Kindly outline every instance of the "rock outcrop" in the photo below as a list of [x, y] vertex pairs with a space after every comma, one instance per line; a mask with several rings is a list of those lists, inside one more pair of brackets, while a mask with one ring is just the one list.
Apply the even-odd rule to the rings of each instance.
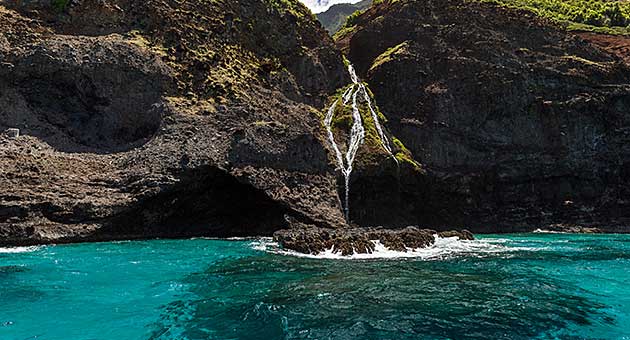
[[506, 8], [490, 3], [455, 0], [386, 0], [374, 5], [352, 21], [356, 24], [336, 36], [338, 45], [354, 64], [360, 76], [368, 82], [382, 111], [388, 119], [388, 128], [410, 151], [426, 173], [415, 176], [403, 176], [397, 194], [388, 197], [375, 195], [396, 186], [389, 176], [363, 176], [356, 179], [351, 205], [356, 206], [352, 220], [361, 225], [390, 216], [398, 217], [398, 225], [418, 224], [429, 227], [467, 227], [476, 232], [504, 232], [533, 229], [557, 223], [587, 226], [597, 225], [617, 232], [630, 224], [630, 111], [630, 66], [610, 48], [604, 50], [606, 39], [599, 39], [597, 44], [542, 19], [530, 12]]
[[0, 244], [21, 244], [157, 237], [269, 235], [275, 230], [289, 226], [287, 219], [334, 229], [345, 224], [337, 191], [336, 178], [317, 112], [329, 94], [349, 81], [341, 54], [310, 12], [296, 0], [180, 1], [77, 0], [56, 2], [30, 0], [26, 1], [0, 1], [0, 131], [16, 127], [22, 132], [19, 138], [0, 137]]
[[355, 254], [372, 254], [375, 250], [375, 242], [380, 242], [386, 249], [402, 252], [429, 247], [435, 243], [435, 237], [456, 237], [462, 240], [473, 240], [474, 236], [468, 230], [457, 231], [437, 232], [433, 230], [410, 227], [399, 229], [367, 228], [351, 228], [331, 229], [310, 227], [288, 230], [279, 230], [274, 233], [274, 240], [280, 244], [284, 249], [293, 250], [301, 253], [317, 255], [327, 251], [347, 256]]

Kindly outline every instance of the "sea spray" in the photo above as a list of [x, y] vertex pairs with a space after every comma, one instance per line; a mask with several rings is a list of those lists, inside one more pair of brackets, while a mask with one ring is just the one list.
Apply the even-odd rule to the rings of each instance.
[[351, 86], [346, 89], [341, 98], [341, 104], [346, 107], [351, 101], [352, 111], [352, 117], [353, 121], [350, 133], [350, 137], [345, 158], [335, 140], [332, 128], [332, 123], [335, 111], [340, 102], [340, 99], [336, 99], [328, 109], [324, 122], [328, 135], [329, 140], [335, 153], [336, 158], [344, 179], [344, 190], [345, 194], [344, 211], [346, 220], [349, 221], [349, 204], [350, 178], [353, 168], [353, 164], [359, 149], [363, 143], [365, 138], [365, 130], [359, 108], [358, 100], [362, 100], [366, 103], [375, 126], [382, 146], [384, 149], [394, 160], [398, 165], [398, 160], [394, 156], [388, 139], [384, 132], [379, 120], [378, 116], [372, 105], [371, 99], [364, 84], [360, 83], [353, 66], [349, 64], [348, 69], [352, 82]]
[[408, 248], [403, 251], [389, 249], [378, 240], [371, 241], [374, 245], [374, 250], [370, 253], [355, 253], [351, 255], [343, 255], [332, 248], [330, 248], [318, 254], [306, 254], [291, 250], [284, 249], [276, 242], [271, 238], [261, 238], [249, 244], [252, 249], [280, 255], [307, 258], [320, 259], [356, 260], [379, 259], [414, 258], [425, 260], [446, 260], [458, 257], [474, 257], [479, 258], [494, 255], [510, 256], [512, 253], [522, 251], [541, 251], [546, 249], [544, 247], [532, 246], [521, 246], [516, 242], [510, 240], [500, 239], [461, 240], [456, 237], [449, 237], [443, 238], [435, 235], [435, 243], [425, 248]]
[[43, 248], [43, 246], [26, 246], [24, 247], [0, 247], [0, 254], [23, 253], [28, 253], [37, 251]]

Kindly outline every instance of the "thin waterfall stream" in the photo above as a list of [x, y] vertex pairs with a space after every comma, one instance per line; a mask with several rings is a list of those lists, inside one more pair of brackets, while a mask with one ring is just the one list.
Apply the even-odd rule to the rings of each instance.
[[[365, 130], [358, 103], [360, 99], [366, 103], [378, 134], [381, 144], [384, 149], [394, 160], [398, 165], [398, 161], [393, 154], [389, 141], [382, 128], [378, 115], [374, 109], [371, 99], [364, 84], [360, 83], [352, 64], [348, 64], [348, 71], [351, 77], [352, 83], [350, 87], [344, 92], [340, 99], [335, 100], [328, 109], [325, 117], [324, 124], [327, 130], [329, 140], [335, 153], [338, 164], [341, 172], [344, 177], [344, 185], [345, 197], [344, 212], [346, 221], [349, 221], [349, 206], [350, 178], [353, 168], [353, 164], [359, 149], [365, 139]], [[351, 103], [352, 111], [352, 123], [347, 150], [344, 156], [335, 140], [332, 128], [332, 123], [335, 112], [340, 102], [344, 107]]]

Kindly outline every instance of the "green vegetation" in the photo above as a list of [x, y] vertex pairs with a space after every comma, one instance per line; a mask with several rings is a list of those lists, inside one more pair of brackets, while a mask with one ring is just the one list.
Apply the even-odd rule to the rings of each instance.
[[373, 3], [373, 5], [378, 5], [383, 3], [392, 4], [397, 2], [400, 0], [374, 0]]
[[630, 34], [630, 2], [626, 1], [610, 0], [496, 0], [480, 0], [486, 2], [498, 3], [505, 6], [529, 10], [540, 16], [562, 23], [566, 24], [568, 29], [573, 30], [580, 30], [597, 31], [607, 33], [626, 34]]
[[343, 61], [346, 68], [348, 68], [350, 66], [350, 62], [345, 55], [342, 55]]
[[370, 68], [370, 70], [379, 66], [380, 65], [385, 63], [391, 61], [393, 55], [397, 53], [404, 52], [408, 49], [409, 45], [410, 44], [406, 41], [404, 42], [388, 49], [376, 58]]
[[419, 163], [416, 162], [410, 150], [407, 149], [401, 141], [397, 138], [393, 136], [392, 141], [395, 147], [399, 151], [395, 155], [396, 159], [401, 163], [407, 163], [412, 166], [413, 169], [417, 171], [421, 171], [422, 169]]
[[343, 27], [333, 35], [333, 39], [336, 40], [356, 30], [356, 26], [346, 27], [345, 26]]
[[69, 0], [52, 0], [51, 3], [51, 4], [57, 11], [61, 12], [65, 11], [65, 10], [69, 4]]
[[[341, 105], [341, 97], [346, 90], [353, 85], [349, 85], [338, 90], [330, 102], [331, 103], [338, 99], [340, 100], [337, 106], [333, 117], [332, 126], [335, 134], [342, 131], [347, 134], [350, 130], [353, 122], [352, 115], [352, 109], [351, 105]], [[365, 145], [369, 148], [370, 152], [380, 150], [381, 146], [381, 141], [375, 123], [369, 110], [366, 104], [359, 105], [359, 110], [365, 131]], [[386, 118], [380, 111], [376, 104], [373, 104], [373, 108], [382, 123], [386, 123]], [[368, 94], [373, 101], [373, 94], [368, 90]]]
[[351, 27], [356, 25], [356, 19], [366, 10], [358, 10], [349, 15], [345, 22], [344, 27]]
[[[366, 104], [362, 102], [359, 106], [359, 111], [365, 131], [365, 139], [361, 150], [358, 155], [359, 161], [363, 164], [373, 164], [380, 161], [383, 156], [389, 156], [382, 146], [382, 142], [378, 133], [373, 117]], [[343, 94], [352, 84], [338, 90], [329, 100], [328, 107], [335, 101], [339, 100], [334, 113], [332, 123], [332, 129], [336, 139], [340, 145], [344, 145], [352, 127], [353, 122], [351, 105], [342, 105], [341, 102]], [[394, 155], [400, 163], [407, 163], [412, 168], [417, 171], [422, 171], [420, 164], [415, 161], [411, 152], [397, 138], [393, 137], [392, 139]], [[368, 94], [371, 98], [373, 107], [381, 124], [385, 124], [387, 120], [376, 104], [374, 100], [372, 92], [366, 87]], [[323, 121], [325, 113], [319, 115]]]
[[267, 2], [274, 8], [280, 12], [288, 11], [292, 15], [297, 18], [305, 18], [307, 15], [312, 21], [317, 21], [317, 17], [304, 5], [300, 1], [286, 0], [267, 0]]
[[346, 3], [336, 4], [329, 8], [327, 11], [317, 14], [317, 17], [327, 31], [331, 34], [333, 34], [343, 27], [348, 17], [353, 13], [359, 10], [363, 10], [368, 8], [371, 6], [372, 0], [363, 0], [354, 4]]

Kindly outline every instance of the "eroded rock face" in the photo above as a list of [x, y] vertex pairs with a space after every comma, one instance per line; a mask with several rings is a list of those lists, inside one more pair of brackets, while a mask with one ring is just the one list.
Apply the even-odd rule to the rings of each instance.
[[94, 150], [105, 152], [124, 150], [135, 146], [137, 142], [146, 141], [155, 134], [165, 113], [162, 97], [174, 88], [174, 81], [166, 64], [157, 56], [118, 37], [97, 38], [89, 37], [64, 37], [54, 36], [29, 45], [27, 49], [9, 49], [4, 57], [5, 65], [0, 68], [0, 126], [24, 126], [30, 135], [38, 137], [60, 151], [72, 152]]
[[285, 249], [292, 250], [303, 253], [316, 255], [331, 250], [344, 256], [355, 254], [371, 254], [375, 249], [375, 241], [379, 242], [389, 250], [406, 252], [410, 249], [417, 249], [429, 247], [435, 243], [435, 237], [457, 237], [462, 240], [473, 240], [474, 236], [466, 230], [460, 231], [437, 232], [433, 230], [409, 226], [401, 229], [365, 228], [353, 228], [333, 229], [310, 227], [276, 231], [273, 236], [275, 240]]
[[536, 17], [531, 13], [499, 7], [492, 4], [455, 0], [402, 1], [385, 1], [373, 7], [355, 20], [358, 25], [341, 36], [337, 42], [369, 84], [382, 111], [389, 118], [389, 130], [404, 143], [427, 171], [427, 176], [417, 176], [415, 180], [402, 178], [409, 184], [400, 193], [401, 206], [388, 207], [389, 196], [379, 200], [368, 193], [383, 192], [392, 187], [377, 176], [355, 187], [355, 200], [365, 202], [355, 212], [354, 221], [363, 225], [376, 212], [388, 216], [399, 216], [402, 224], [418, 223], [429, 226], [471, 227], [476, 232], [528, 230], [556, 223], [572, 223], [580, 225], [629, 225], [629, 202], [626, 198], [629, 192], [630, 67], [618, 56]]
[[345, 226], [337, 193], [336, 176], [330, 161], [317, 110], [328, 94], [348, 81], [342, 57], [327, 34], [298, 1], [289, 1], [281, 7], [274, 1], [183, 1], [176, 4], [169, 1], [86, 0], [69, 2], [68, 8], [52, 8], [49, 1], [0, 2], [0, 130], [19, 128], [22, 136], [10, 139], [0, 135], [0, 244], [23, 244], [155, 237], [271, 235], [274, 230], [290, 226], [286, 219], [332, 228]]

